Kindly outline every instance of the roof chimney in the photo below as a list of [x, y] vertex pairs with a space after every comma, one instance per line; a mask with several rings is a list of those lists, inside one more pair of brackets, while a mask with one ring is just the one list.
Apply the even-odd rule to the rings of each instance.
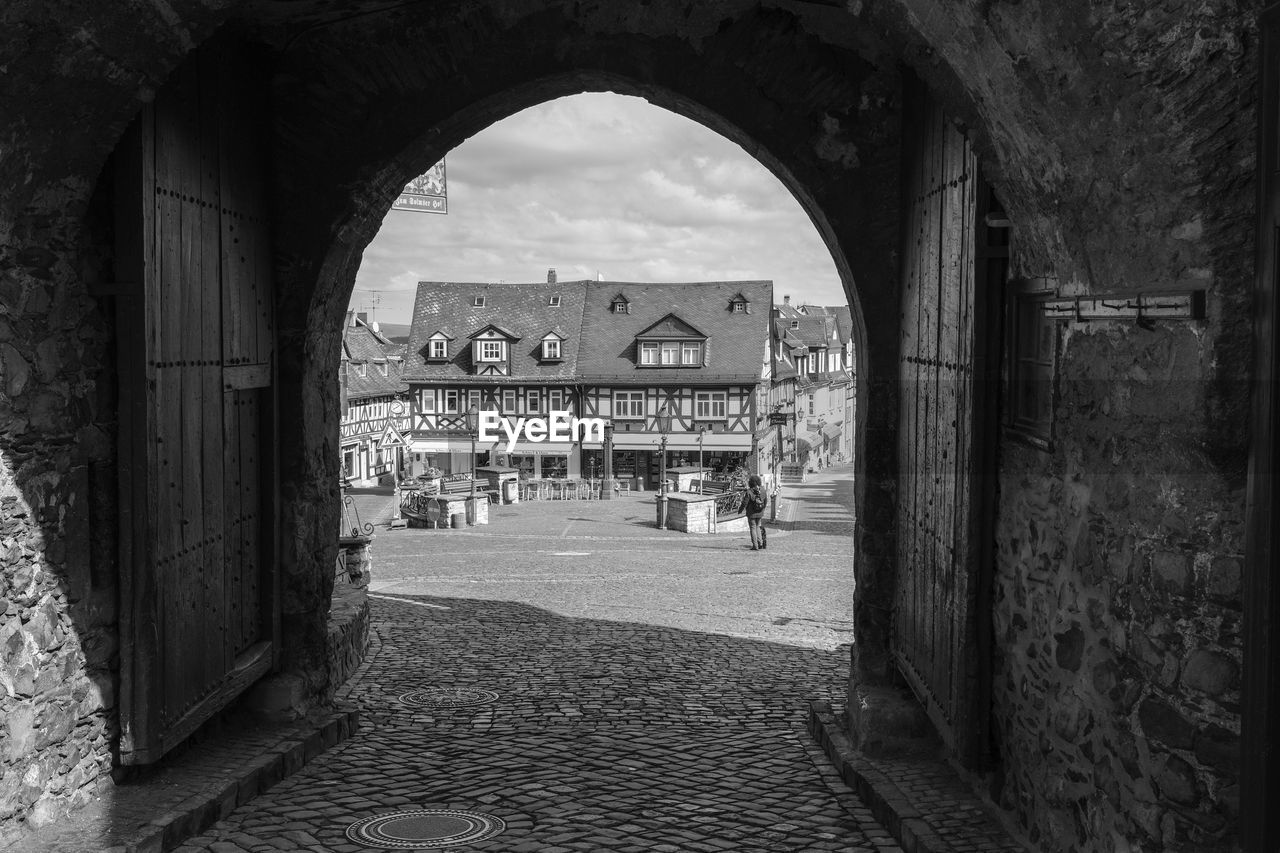
[[549, 268], [547, 274], [547, 283], [551, 284], [555, 284], [557, 280], [556, 270], [553, 268]]
[[784, 295], [784, 305], [789, 306], [790, 304], [790, 295]]

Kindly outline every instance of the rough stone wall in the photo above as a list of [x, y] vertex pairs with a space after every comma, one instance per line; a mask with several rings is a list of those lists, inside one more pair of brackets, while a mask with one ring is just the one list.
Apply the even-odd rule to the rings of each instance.
[[13, 838], [28, 824], [44, 825], [87, 800], [110, 767], [115, 723], [116, 646], [114, 412], [103, 393], [111, 388], [108, 326], [100, 304], [86, 295], [84, 280], [100, 276], [102, 252], [88, 237], [88, 223], [61, 206], [76, 203], [72, 193], [49, 195], [44, 209], [0, 222], [0, 674], [0, 842]]
[[1211, 459], [1206, 411], [1214, 349], [1202, 323], [1162, 323], [1150, 331], [1128, 322], [1059, 325], [1062, 339], [1052, 453], [1007, 441], [1002, 453], [995, 621], [997, 654], [994, 703], [1005, 780], [1000, 795], [1044, 851], [1203, 851], [1231, 849], [1238, 807], [1239, 702], [1243, 470], [1221, 471]]
[[370, 540], [361, 536], [355, 540], [342, 543], [337, 561], [333, 595], [328, 617], [328, 637], [329, 689], [330, 693], [347, 681], [364, 660], [369, 644], [370, 611], [367, 593], [372, 565], [372, 550]]

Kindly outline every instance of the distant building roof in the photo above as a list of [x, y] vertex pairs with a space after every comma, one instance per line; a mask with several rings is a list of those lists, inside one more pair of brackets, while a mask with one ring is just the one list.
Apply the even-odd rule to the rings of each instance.
[[[483, 381], [573, 380], [578, 363], [584, 302], [588, 281], [566, 281], [522, 283], [476, 283], [419, 281], [406, 357], [405, 378], [410, 381], [433, 381], [479, 379]], [[510, 375], [479, 378], [473, 372], [469, 337], [492, 324], [520, 341], [512, 346]], [[430, 362], [424, 357], [428, 339], [438, 330], [446, 329], [459, 340], [451, 342], [448, 361]], [[542, 339], [552, 329], [562, 336], [560, 361], [545, 362], [540, 359]]]
[[[735, 298], [767, 306], [772, 300], [771, 281], [700, 282], [651, 284], [584, 280], [501, 284], [419, 282], [406, 358], [405, 379], [417, 382], [461, 381], [504, 382], [572, 380], [644, 383], [758, 383], [762, 378], [768, 350], [768, 312], [732, 310]], [[706, 340], [703, 367], [654, 368], [639, 366], [636, 339]], [[492, 325], [520, 341], [512, 348], [511, 373], [503, 376], [475, 376], [468, 338]], [[447, 360], [435, 361], [427, 358], [428, 339], [441, 328], [453, 335]], [[563, 340], [559, 361], [540, 359], [541, 340], [552, 331]], [[613, 309], [619, 300], [628, 306], [624, 312]]]
[[[759, 306], [772, 303], [772, 281], [756, 281], [704, 282], [648, 284], [644, 283], [588, 282], [582, 330], [583, 346], [578, 373], [586, 381], [628, 381], [650, 383], [760, 382], [768, 350], [769, 318], [766, 311], [734, 312], [731, 303], [738, 295]], [[696, 368], [640, 368], [635, 338], [670, 315], [706, 337], [704, 366]], [[630, 311], [621, 314], [610, 309], [618, 294], [624, 295]]]
[[347, 400], [393, 395], [407, 391], [407, 385], [402, 377], [404, 364], [401, 345], [394, 344], [359, 316], [349, 312], [343, 331], [341, 366], [345, 374]]

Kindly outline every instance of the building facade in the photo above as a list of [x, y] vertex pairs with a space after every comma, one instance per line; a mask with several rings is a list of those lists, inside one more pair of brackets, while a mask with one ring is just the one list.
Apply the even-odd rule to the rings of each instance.
[[[653, 284], [583, 281], [559, 282], [552, 270], [546, 282], [523, 284], [419, 283], [405, 372], [411, 398], [410, 467], [439, 467], [447, 473], [465, 472], [474, 464], [494, 463], [516, 467], [524, 478], [600, 477], [605, 471], [603, 442], [597, 433], [562, 442], [527, 432], [509, 436], [496, 430], [483, 438], [466, 413], [490, 412], [512, 428], [559, 413], [583, 419], [599, 419], [612, 426], [612, 475], [636, 490], [657, 489], [663, 468], [699, 465], [722, 474], [741, 464], [755, 471], [760, 466], [757, 430], [767, 385], [768, 317], [772, 286], [769, 281]], [[664, 466], [659, 412], [670, 415]]]
[[784, 462], [798, 463], [811, 469], [853, 460], [853, 408], [854, 392], [852, 318], [848, 306], [827, 307], [806, 305], [793, 306], [786, 295], [782, 303], [774, 307], [771, 325], [771, 347], [773, 351], [773, 385], [769, 397], [772, 410], [779, 414], [778, 423], [788, 414], [782, 441]]
[[340, 427], [341, 476], [351, 485], [370, 486], [388, 481], [404, 465], [403, 450], [398, 439], [409, 426], [409, 409], [406, 386], [402, 377], [404, 362], [402, 347], [392, 343], [364, 313], [348, 312], [344, 328], [339, 374], [343, 397]]

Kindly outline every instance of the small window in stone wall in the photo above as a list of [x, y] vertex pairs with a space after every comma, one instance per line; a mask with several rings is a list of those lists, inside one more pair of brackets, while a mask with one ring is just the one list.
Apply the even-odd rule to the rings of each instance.
[[1055, 295], [1044, 278], [1010, 281], [1007, 317], [1006, 358], [1006, 427], [1012, 435], [1042, 449], [1049, 450], [1052, 439], [1053, 410], [1058, 332], [1055, 322], [1044, 315], [1044, 303]]

